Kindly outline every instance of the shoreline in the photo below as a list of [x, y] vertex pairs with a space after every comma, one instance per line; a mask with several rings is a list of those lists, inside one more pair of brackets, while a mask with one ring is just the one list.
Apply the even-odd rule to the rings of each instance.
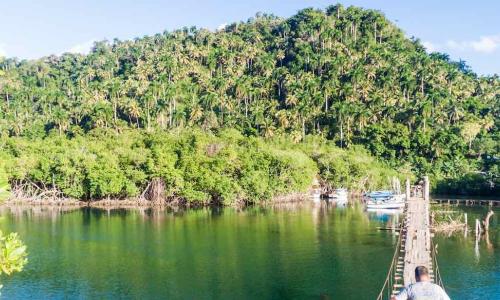
[[[104, 210], [127, 209], [147, 209], [154, 208], [163, 209], [167, 208], [176, 209], [207, 208], [221, 208], [225, 207], [244, 208], [256, 206], [260, 206], [264, 207], [269, 206], [293, 204], [314, 202], [308, 193], [299, 193], [295, 192], [284, 195], [277, 195], [267, 201], [263, 201], [258, 203], [252, 203], [241, 200], [235, 202], [231, 204], [215, 203], [190, 203], [180, 199], [169, 201], [165, 200], [161, 202], [157, 202], [141, 198], [111, 199], [106, 199], [86, 201], [68, 198], [60, 198], [48, 197], [44, 199], [32, 199], [26, 198], [8, 199], [0, 203], [0, 208], [7, 207], [48, 208], [74, 209], [83, 208], [92, 208]], [[444, 196], [444, 195], [431, 196], [431, 201], [433, 204], [446, 205], [446, 201], [451, 201], [452, 205], [481, 206], [487, 205], [490, 201], [494, 206], [500, 206], [496, 203], [492, 202], [500, 202], [499, 198], [487, 197], [467, 197], [455, 195]], [[353, 202], [358, 202], [362, 194], [358, 192], [352, 192], [349, 195]]]
[[233, 204], [227, 205], [220, 203], [215, 204], [209, 203], [189, 203], [182, 200], [164, 201], [160, 203], [142, 198], [114, 199], [105, 199], [89, 201], [85, 201], [67, 198], [55, 199], [56, 198], [36, 199], [9, 199], [0, 203], [0, 207], [27, 207], [68, 208], [93, 208], [105, 210], [122, 209], [172, 208], [176, 209], [181, 208], [189, 209], [190, 208], [229, 207], [242, 208], [254, 206], [264, 206], [296, 203], [313, 202], [307, 193], [291, 193], [286, 195], [279, 195], [272, 198], [271, 200], [258, 203], [251, 203], [241, 200], [237, 201]]

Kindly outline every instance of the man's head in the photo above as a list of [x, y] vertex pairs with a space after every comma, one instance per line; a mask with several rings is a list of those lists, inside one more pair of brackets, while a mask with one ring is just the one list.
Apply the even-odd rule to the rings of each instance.
[[429, 281], [429, 274], [428, 269], [424, 266], [419, 266], [415, 268], [415, 278], [417, 282]]

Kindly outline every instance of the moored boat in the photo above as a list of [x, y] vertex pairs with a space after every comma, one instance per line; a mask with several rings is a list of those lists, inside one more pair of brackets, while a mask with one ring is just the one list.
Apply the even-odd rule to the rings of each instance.
[[370, 209], [399, 209], [404, 208], [405, 204], [405, 202], [403, 201], [398, 201], [391, 200], [387, 201], [382, 201], [378, 202], [374, 201], [372, 202], [367, 202], [367, 208]]
[[371, 212], [378, 216], [391, 215], [395, 215], [403, 213], [405, 211], [401, 208], [393, 208], [389, 209], [379, 208], [367, 208], [367, 212]]
[[391, 191], [374, 191], [364, 195], [366, 203], [367, 209], [399, 209], [404, 208], [405, 204], [405, 194], [396, 194]]
[[333, 201], [339, 203], [344, 203], [348, 201], [348, 193], [347, 189], [343, 188], [339, 188], [332, 191], [332, 192], [328, 194], [328, 198]]

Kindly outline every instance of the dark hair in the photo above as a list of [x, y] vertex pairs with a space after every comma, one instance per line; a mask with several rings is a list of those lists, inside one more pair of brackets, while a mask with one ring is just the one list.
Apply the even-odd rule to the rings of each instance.
[[423, 276], [427, 276], [429, 274], [428, 269], [424, 266], [419, 266], [415, 268], [415, 277], [417, 280], [421, 278]]

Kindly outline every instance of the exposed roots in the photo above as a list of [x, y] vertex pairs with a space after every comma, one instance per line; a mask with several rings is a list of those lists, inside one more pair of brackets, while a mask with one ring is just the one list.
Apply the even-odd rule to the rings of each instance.
[[[144, 208], [155, 207], [159, 208], [166, 207], [191, 207], [224, 206], [222, 199], [212, 194], [212, 201], [190, 203], [182, 197], [175, 195], [167, 195], [167, 188], [166, 184], [162, 178], [153, 178], [140, 195], [136, 197], [126, 198], [114, 198], [108, 197], [103, 199], [82, 201], [65, 196], [63, 192], [56, 188], [28, 180], [19, 181], [10, 183], [13, 187], [10, 197], [4, 204], [9, 205], [24, 205], [28, 206], [33, 205], [60, 206], [86, 206], [105, 209], [126, 208]], [[272, 205], [301, 202], [309, 198], [307, 193], [292, 193], [284, 195], [278, 195], [269, 200], [259, 204]], [[242, 208], [252, 204], [242, 197], [230, 205], [237, 208]]]
[[73, 206], [81, 206], [86, 203], [72, 198], [66, 197], [64, 195], [61, 191], [55, 188], [43, 185], [40, 185], [28, 180], [18, 182], [14, 182], [10, 197], [6, 202], [6, 204], [19, 204], [42, 205], [60, 206], [64, 205]]

